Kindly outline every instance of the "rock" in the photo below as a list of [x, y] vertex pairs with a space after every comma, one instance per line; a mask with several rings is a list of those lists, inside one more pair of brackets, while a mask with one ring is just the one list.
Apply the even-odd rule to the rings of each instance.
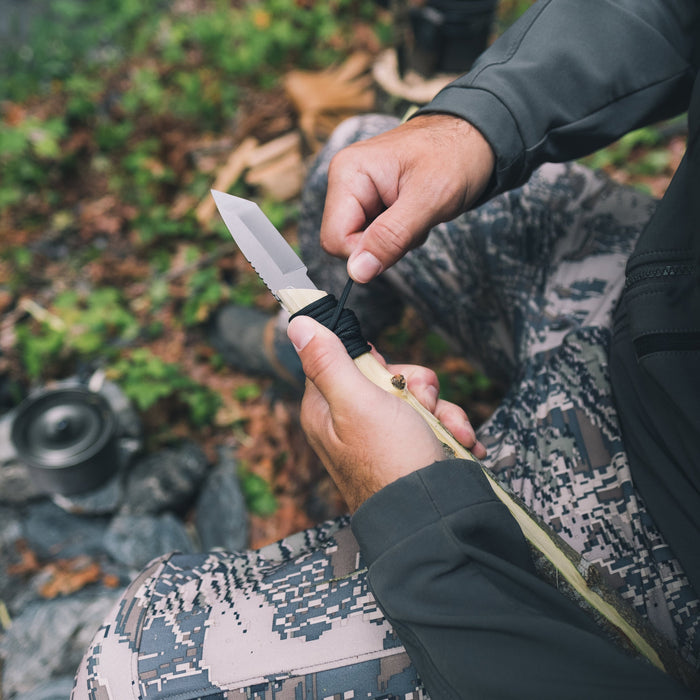
[[104, 549], [117, 561], [133, 569], [141, 569], [154, 558], [173, 551], [188, 553], [194, 550], [193, 544], [182, 522], [169, 512], [161, 515], [118, 515], [112, 520], [104, 538]]
[[116, 512], [123, 501], [124, 489], [123, 483], [124, 475], [118, 472], [103, 485], [89, 492], [68, 496], [57, 494], [51, 497], [54, 503], [67, 512], [78, 515], [104, 515]]
[[[24, 582], [18, 577], [9, 575], [8, 570], [10, 564], [14, 563], [16, 558], [16, 543], [21, 537], [22, 533], [20, 520], [18, 514], [12, 509], [0, 507], [0, 563], [0, 603], [10, 606], [13, 599], [20, 594], [24, 586]], [[0, 621], [0, 633], [4, 626]]]
[[12, 626], [0, 643], [0, 656], [3, 660], [2, 697], [12, 698], [13, 694], [29, 693], [45, 684], [51, 679], [72, 676], [92, 638], [116, 601], [119, 591], [106, 593], [103, 589], [97, 596], [81, 595], [63, 599], [30, 603], [14, 621]]
[[49, 500], [45, 500], [27, 506], [22, 524], [22, 535], [30, 547], [40, 558], [51, 559], [69, 558], [81, 555], [98, 556], [103, 552], [103, 539], [108, 523], [107, 518], [83, 517], [68, 513]]
[[120, 436], [124, 436], [140, 440], [142, 433], [142, 424], [138, 413], [131, 402], [115, 383], [108, 381], [103, 381], [99, 386], [99, 392], [107, 401], [118, 420]]
[[185, 443], [178, 449], [166, 449], [138, 460], [127, 478], [125, 500], [121, 510], [124, 514], [139, 515], [160, 513], [166, 510], [176, 510], [193, 500], [207, 473], [208, 463], [203, 451], [193, 443]]
[[72, 691], [74, 680], [74, 676], [63, 676], [41, 684], [27, 693], [15, 696], [14, 700], [69, 700]]
[[211, 472], [201, 492], [196, 505], [195, 522], [204, 551], [219, 547], [229, 551], [245, 549], [248, 544], [248, 528], [245, 502], [238, 479], [236, 462], [228, 452], [221, 450], [221, 461]]

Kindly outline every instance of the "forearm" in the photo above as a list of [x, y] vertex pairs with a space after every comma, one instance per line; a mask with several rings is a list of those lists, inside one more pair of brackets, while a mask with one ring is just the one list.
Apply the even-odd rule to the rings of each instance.
[[582, 610], [534, 575], [527, 546], [515, 522], [494, 495], [477, 465], [457, 460], [435, 464], [393, 483], [366, 502], [353, 517], [353, 528], [369, 567], [369, 579], [377, 599], [403, 641], [432, 696], [442, 698], [493, 697], [505, 698], [582, 697], [612, 698], [686, 697], [673, 681], [649, 665], [624, 656], [599, 635]]
[[685, 111], [696, 68], [693, 50], [700, 8], [694, 0], [540, 0], [481, 56], [470, 72], [447, 87], [420, 112], [446, 112], [462, 117], [476, 126], [487, 138], [497, 157], [495, 173], [485, 198], [525, 182], [534, 168], [546, 161], [565, 161], [587, 154], [638, 127]]

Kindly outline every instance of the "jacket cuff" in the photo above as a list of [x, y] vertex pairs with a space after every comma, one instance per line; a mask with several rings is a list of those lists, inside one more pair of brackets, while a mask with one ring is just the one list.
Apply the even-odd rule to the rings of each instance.
[[438, 462], [403, 477], [385, 487], [365, 501], [352, 517], [351, 526], [360, 546], [365, 564], [369, 566], [388, 550], [412, 534], [451, 514], [475, 505], [498, 500], [478, 463], [470, 460], [454, 459]]
[[496, 162], [493, 176], [486, 190], [473, 206], [477, 206], [494, 196], [520, 184], [527, 175], [525, 171], [525, 148], [518, 125], [509, 109], [495, 94], [484, 89], [456, 82], [448, 86], [435, 96], [432, 101], [416, 112], [413, 116], [434, 113], [445, 113], [462, 118], [477, 128], [488, 142], [495, 154]]

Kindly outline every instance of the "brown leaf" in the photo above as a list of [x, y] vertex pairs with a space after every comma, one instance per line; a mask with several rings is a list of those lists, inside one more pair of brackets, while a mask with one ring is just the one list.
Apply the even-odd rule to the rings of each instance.
[[19, 539], [15, 544], [15, 548], [20, 558], [18, 562], [7, 567], [7, 573], [11, 576], [24, 576], [34, 574], [41, 570], [41, 565], [35, 552], [29, 548], [28, 542]]
[[49, 579], [39, 589], [39, 593], [43, 598], [52, 599], [60, 595], [68, 595], [80, 590], [89, 584], [99, 581], [102, 574], [99, 564], [86, 557], [82, 556], [71, 559], [61, 560], [48, 565], [44, 568], [50, 575]]
[[285, 76], [284, 87], [299, 115], [300, 126], [309, 144], [314, 150], [318, 149], [333, 127], [349, 116], [372, 109], [375, 102], [372, 77], [366, 73], [371, 63], [371, 56], [363, 52], [357, 52], [349, 57], [342, 65], [317, 72], [291, 71]]
[[[218, 173], [212, 188], [225, 192], [238, 180], [248, 166], [248, 158], [258, 144], [257, 140], [251, 137], [242, 142], [230, 155], [226, 163]], [[197, 221], [203, 226], [207, 225], [216, 211], [216, 206], [211, 194], [207, 193], [195, 210]]]
[[305, 170], [303, 161], [299, 150], [294, 150], [273, 161], [265, 163], [249, 171], [245, 179], [246, 183], [260, 188], [264, 195], [278, 201], [287, 201], [300, 194], [305, 179]]
[[21, 105], [11, 102], [6, 102], [2, 105], [3, 111], [3, 119], [8, 126], [17, 126], [23, 122], [27, 115], [27, 109]]

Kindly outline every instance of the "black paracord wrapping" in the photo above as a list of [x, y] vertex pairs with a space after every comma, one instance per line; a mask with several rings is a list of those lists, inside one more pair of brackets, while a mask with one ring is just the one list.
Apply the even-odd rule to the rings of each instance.
[[[370, 346], [362, 335], [360, 325], [355, 313], [349, 309], [344, 308], [339, 317], [334, 332], [341, 340], [351, 358], [355, 358], [370, 350]], [[290, 320], [298, 316], [309, 316], [329, 328], [334, 317], [338, 303], [334, 295], [327, 295], [303, 308], [291, 316]]]

